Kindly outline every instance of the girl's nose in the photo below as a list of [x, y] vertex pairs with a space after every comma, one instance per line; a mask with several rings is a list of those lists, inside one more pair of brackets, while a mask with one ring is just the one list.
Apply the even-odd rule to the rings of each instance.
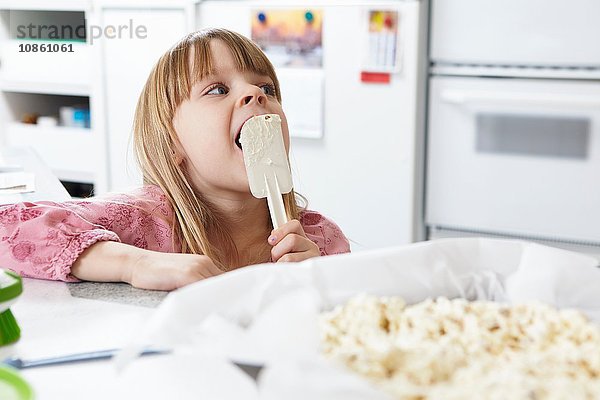
[[240, 101], [242, 107], [243, 106], [250, 105], [254, 103], [261, 105], [265, 105], [267, 100], [265, 94], [260, 87], [253, 86], [247, 90], [242, 97]]

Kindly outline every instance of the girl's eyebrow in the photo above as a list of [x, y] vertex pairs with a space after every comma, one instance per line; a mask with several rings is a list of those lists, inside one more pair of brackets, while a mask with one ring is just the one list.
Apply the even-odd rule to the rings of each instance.
[[203, 78], [203, 80], [206, 79], [208, 80], [213, 78], [222, 76], [236, 71], [236, 69], [229, 68], [221, 69], [217, 68], [219, 67], [213, 67]]
[[[217, 78], [220, 76], [222, 76], [225, 71], [219, 69], [214, 67], [207, 71], [202, 71], [202, 69], [193, 68], [191, 71], [191, 74], [194, 80], [194, 85], [199, 83]], [[204, 74], [202, 77], [202, 72]]]
[[207, 81], [213, 80], [221, 75], [221, 74], [214, 70], [213, 70], [199, 79], [197, 79], [196, 83], [201, 83]]
[[[204, 86], [208, 86], [211, 81], [216, 81], [223, 80], [223, 77], [232, 71], [231, 69], [221, 69], [213, 68], [208, 74], [197, 80], [193, 83], [193, 87], [200, 91]], [[263, 79], [264, 78], [272, 83], [272, 79], [268, 74], [264, 74], [257, 71], [249, 70], [242, 73], [254, 76], [255, 77]], [[238, 69], [232, 69], [235, 71]]]
[[215, 67], [202, 79], [210, 79], [219, 78], [225, 75], [237, 73], [244, 75], [250, 75], [258, 77], [266, 77], [270, 78], [267, 73], [260, 72], [256, 70], [250, 69], [245, 70], [241, 69], [228, 67], [221, 69]]

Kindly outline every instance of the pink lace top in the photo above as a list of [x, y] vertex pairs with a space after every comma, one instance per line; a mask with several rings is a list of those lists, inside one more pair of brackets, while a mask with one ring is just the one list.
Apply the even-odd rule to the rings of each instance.
[[[164, 252], [180, 252], [180, 244], [174, 243], [170, 225], [173, 215], [170, 205], [160, 188], [148, 185], [128, 194], [122, 194], [82, 201], [21, 203], [0, 206], [0, 267], [10, 269], [26, 277], [74, 282], [79, 280], [70, 274], [71, 266], [83, 251], [96, 242], [108, 240], [117, 241], [146, 249]], [[300, 221], [308, 238], [318, 245], [322, 256], [350, 252], [348, 241], [337, 225], [317, 212], [307, 210], [300, 213]]]

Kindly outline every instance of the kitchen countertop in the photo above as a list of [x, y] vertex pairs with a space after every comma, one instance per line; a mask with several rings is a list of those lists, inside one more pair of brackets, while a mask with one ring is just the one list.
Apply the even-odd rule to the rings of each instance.
[[98, 300], [153, 308], [158, 306], [163, 299], [167, 296], [168, 292], [151, 290], [137, 289], [126, 283], [110, 283], [88, 282], [81, 282], [77, 283], [69, 283], [67, 286], [71, 296], [79, 298]]
[[[132, 305], [134, 292], [127, 294], [118, 284], [69, 284], [62, 282], [31, 279], [23, 278], [24, 291], [11, 309], [21, 329], [21, 338], [16, 344], [2, 349], [2, 357], [17, 356], [26, 359], [35, 359], [91, 351], [123, 347], [135, 339], [135, 333], [152, 312], [153, 308], [148, 307], [150, 297], [141, 296], [143, 305]], [[27, 369], [21, 371], [22, 376], [31, 384], [36, 394], [36, 400], [53, 399], [79, 399], [92, 397], [103, 392], [104, 383], [115, 373], [111, 361], [97, 361], [88, 363]]]
[[[156, 308], [169, 293], [136, 289], [126, 284], [85, 282], [79, 283], [69, 283], [23, 278], [24, 291], [11, 309], [21, 329], [21, 338], [17, 343], [0, 349], [0, 357], [16, 356], [25, 359], [35, 359], [94, 351], [127, 347], [138, 340], [140, 333]], [[167, 398], [188, 399], [206, 398], [211, 399], [257, 399], [257, 391], [255, 382], [231, 363], [205, 354], [192, 354], [179, 351], [175, 353], [142, 357], [133, 361], [122, 370], [118, 370], [114, 362], [110, 360], [99, 360], [87, 362], [34, 368], [21, 370], [20, 374], [33, 388], [36, 400], [127, 399], [139, 398], [148, 399], [163, 399]]]

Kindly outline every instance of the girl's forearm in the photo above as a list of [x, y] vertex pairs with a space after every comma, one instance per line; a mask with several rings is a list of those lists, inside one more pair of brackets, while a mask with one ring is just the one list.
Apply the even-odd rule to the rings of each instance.
[[134, 246], [112, 241], [102, 241], [94, 244], [84, 251], [78, 258], [71, 268], [71, 274], [77, 278], [82, 280], [102, 282], [130, 282], [131, 274], [133, 267], [140, 257], [143, 250]]

